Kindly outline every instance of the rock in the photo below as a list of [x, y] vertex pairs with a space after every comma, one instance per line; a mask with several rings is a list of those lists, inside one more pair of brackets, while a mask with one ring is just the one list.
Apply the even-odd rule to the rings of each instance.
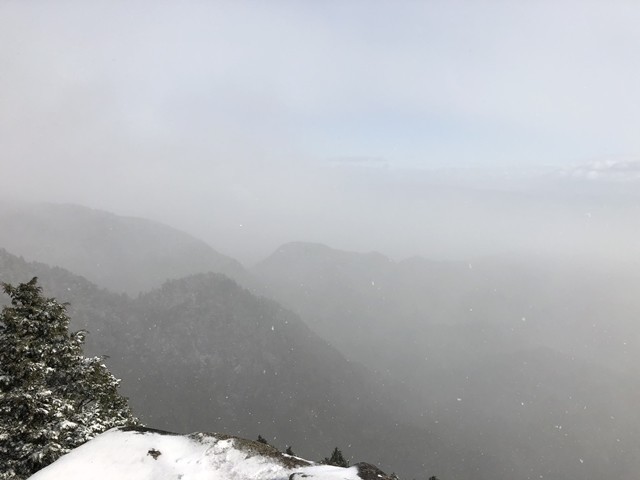
[[394, 475], [388, 475], [384, 472], [375, 466], [365, 462], [361, 462], [354, 465], [358, 470], [358, 476], [364, 480], [397, 480], [397, 477]]

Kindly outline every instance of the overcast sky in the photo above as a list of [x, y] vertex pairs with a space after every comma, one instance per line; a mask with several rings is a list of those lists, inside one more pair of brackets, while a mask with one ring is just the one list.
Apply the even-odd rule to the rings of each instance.
[[[367, 203], [369, 199], [339, 196], [327, 203], [326, 193], [352, 188], [342, 174], [326, 173], [337, 165], [369, 165], [375, 169], [508, 168], [565, 167], [594, 159], [620, 155], [635, 158], [640, 152], [640, 2], [504, 1], [364, 1], [230, 2], [6, 1], [0, 2], [0, 130], [2, 190], [10, 195], [79, 203], [174, 222], [191, 210], [217, 216], [219, 226], [272, 221], [295, 223], [294, 201], [319, 214], [344, 202]], [[289, 234], [303, 233], [308, 226], [300, 221]], [[270, 218], [257, 205], [283, 216]], [[182, 227], [202, 222], [193, 218]]]

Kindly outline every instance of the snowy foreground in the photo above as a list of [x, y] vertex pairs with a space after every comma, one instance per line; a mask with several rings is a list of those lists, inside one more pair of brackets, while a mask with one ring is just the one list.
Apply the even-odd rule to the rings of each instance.
[[44, 469], [31, 476], [30, 480], [239, 480], [360, 480], [389, 479], [384, 473], [367, 464], [361, 464], [348, 468], [320, 465], [283, 454], [272, 447], [248, 440], [216, 434], [193, 434], [185, 436], [147, 429], [116, 428], [108, 431], [67, 454]]

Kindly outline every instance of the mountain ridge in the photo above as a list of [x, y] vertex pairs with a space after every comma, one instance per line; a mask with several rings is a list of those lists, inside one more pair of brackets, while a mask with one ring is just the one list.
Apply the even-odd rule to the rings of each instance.
[[[29, 263], [0, 250], [0, 281], [25, 281], [36, 275], [42, 278], [46, 295], [51, 284], [59, 301], [71, 301], [70, 312], [74, 328], [87, 328], [91, 333], [87, 339], [88, 354], [108, 355], [105, 361], [114, 374], [123, 379], [122, 391], [141, 420], [155, 427], [181, 432], [200, 430], [221, 431], [247, 437], [260, 433], [272, 441], [284, 441], [308, 457], [319, 458], [337, 444], [362, 458], [372, 458], [397, 471], [398, 461], [407, 469], [406, 475], [416, 475], [426, 467], [446, 473], [468, 468], [454, 463], [455, 454], [465, 448], [435, 448], [439, 444], [447, 444], [445, 428], [424, 429], [396, 420], [392, 405], [403, 411], [401, 394], [389, 392], [382, 379], [366, 373], [364, 367], [344, 360], [342, 356], [301, 322], [299, 318], [271, 300], [257, 297], [221, 274], [201, 274], [166, 282], [162, 287], [133, 299], [100, 289], [60, 268]], [[479, 465], [489, 460], [470, 448], [467, 455]]]
[[121, 216], [108, 212], [71, 204], [35, 203], [6, 204], [0, 205], [0, 246], [29, 259], [63, 267], [82, 275], [97, 284], [117, 292], [124, 292], [134, 295], [158, 286], [166, 279], [177, 278], [193, 273], [212, 271], [223, 273], [240, 281], [247, 275], [244, 268], [238, 261], [219, 253], [203, 241], [172, 227], [146, 219]]

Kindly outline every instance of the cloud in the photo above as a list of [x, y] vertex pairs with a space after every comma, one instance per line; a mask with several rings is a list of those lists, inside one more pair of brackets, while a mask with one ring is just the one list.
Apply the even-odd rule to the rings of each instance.
[[[106, 139], [115, 130], [138, 141], [165, 139], [212, 148], [221, 142], [262, 145], [266, 151], [281, 150], [333, 156], [378, 156], [427, 162], [437, 159], [464, 161], [475, 150], [481, 162], [491, 162], [493, 157], [517, 159], [527, 157], [526, 148], [537, 149], [537, 155], [576, 157], [603, 153], [634, 152], [639, 148], [637, 135], [640, 119], [633, 105], [640, 103], [640, 94], [635, 86], [640, 78], [640, 65], [635, 61], [640, 35], [635, 27], [640, 19], [640, 9], [628, 3], [549, 2], [476, 4], [465, 2], [394, 3], [382, 2], [251, 4], [185, 2], [178, 4], [99, 2], [64, 2], [60, 5], [3, 3], [1, 59], [8, 67], [0, 82], [6, 97], [0, 122], [8, 140], [34, 125], [34, 118], [62, 118], [69, 124], [64, 134], [72, 140], [79, 124], [98, 122]], [[402, 130], [429, 133], [433, 124], [445, 125], [447, 132], [442, 142], [424, 142], [402, 135]], [[82, 100], [87, 116], [73, 116], [73, 95], [91, 91], [92, 98]], [[391, 117], [396, 125], [384, 136], [368, 128]], [[500, 144], [500, 135], [505, 129], [520, 139], [520, 145]], [[337, 142], [334, 137], [339, 125], [346, 135]], [[460, 150], [458, 144], [467, 141], [471, 147]]]
[[561, 169], [556, 172], [558, 177], [564, 179], [573, 179], [593, 181], [618, 182], [635, 182], [640, 181], [640, 157], [636, 156], [615, 156], [595, 159], [588, 162]]
[[[271, 242], [322, 237], [331, 210], [339, 212], [331, 227], [334, 237], [354, 248], [365, 243], [348, 237], [369, 232], [384, 247], [390, 229], [375, 222], [404, 220], [404, 227], [422, 221], [411, 212], [416, 204], [428, 211], [432, 199], [411, 175], [394, 177], [401, 168], [526, 166], [574, 164], [578, 159], [640, 152], [639, 80], [640, 6], [622, 2], [335, 2], [67, 2], [6, 2], [0, 3], [0, 104], [1, 186], [4, 194], [48, 200], [77, 202], [125, 213], [148, 216], [187, 228], [216, 242], [222, 231], [243, 223], [248, 243], [267, 230]], [[359, 168], [358, 164], [386, 164], [389, 168]], [[442, 220], [449, 204], [441, 200]], [[351, 221], [360, 212], [368, 217]]]

